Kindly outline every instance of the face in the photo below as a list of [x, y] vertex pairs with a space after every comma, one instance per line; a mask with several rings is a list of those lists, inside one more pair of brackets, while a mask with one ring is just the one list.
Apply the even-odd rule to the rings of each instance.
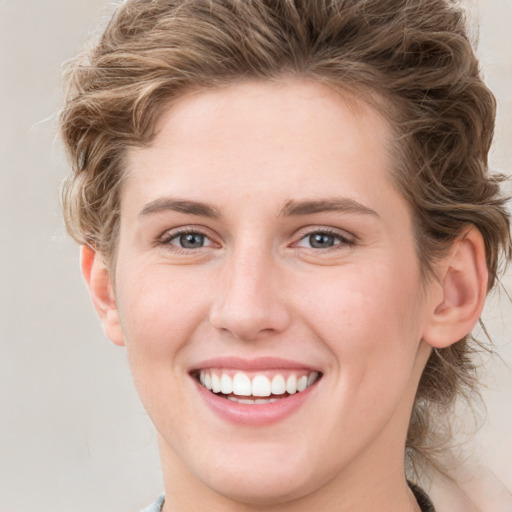
[[121, 195], [121, 223], [116, 265], [115, 300], [121, 328], [107, 327], [110, 337], [126, 345], [136, 385], [150, 416], [160, 434], [164, 467], [197, 491], [249, 502], [269, 503], [300, 498], [335, 484], [341, 489], [363, 472], [386, 471], [398, 460], [403, 465], [403, 446], [414, 393], [424, 361], [418, 362], [426, 310], [408, 206], [391, 183], [392, 162], [388, 152], [392, 137], [389, 125], [370, 107], [353, 99], [349, 101], [322, 85], [291, 80], [280, 83], [247, 83], [182, 97], [161, 117], [156, 138], [149, 147], [133, 149], [128, 153], [127, 178]]

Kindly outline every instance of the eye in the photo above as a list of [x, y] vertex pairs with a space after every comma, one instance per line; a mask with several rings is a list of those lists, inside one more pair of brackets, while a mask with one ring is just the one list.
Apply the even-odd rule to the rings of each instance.
[[164, 245], [189, 250], [199, 249], [204, 247], [208, 247], [214, 245], [211, 239], [201, 232], [191, 231], [174, 231], [164, 236], [160, 242]]
[[354, 245], [353, 241], [338, 233], [334, 233], [329, 231], [320, 231], [320, 230], [308, 234], [300, 239], [296, 246], [316, 249], [328, 249], [342, 245]]

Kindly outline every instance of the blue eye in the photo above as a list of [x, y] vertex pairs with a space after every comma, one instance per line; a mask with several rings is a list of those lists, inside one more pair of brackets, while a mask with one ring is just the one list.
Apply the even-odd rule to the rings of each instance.
[[184, 248], [191, 249], [199, 248], [204, 246], [205, 236], [201, 234], [197, 233], [188, 233], [186, 234], [182, 234], [177, 237], [180, 246]]
[[162, 242], [165, 245], [175, 246], [179, 248], [190, 250], [206, 247], [213, 245], [212, 241], [205, 235], [199, 232], [184, 232], [172, 233], [163, 239]]
[[336, 246], [347, 245], [353, 245], [354, 242], [337, 233], [332, 233], [328, 231], [315, 231], [317, 232], [310, 233], [303, 237], [297, 244], [296, 246], [317, 249], [329, 249]]
[[316, 233], [308, 236], [308, 241], [312, 248], [328, 248], [334, 246], [336, 242], [336, 237], [330, 234], [324, 233]]

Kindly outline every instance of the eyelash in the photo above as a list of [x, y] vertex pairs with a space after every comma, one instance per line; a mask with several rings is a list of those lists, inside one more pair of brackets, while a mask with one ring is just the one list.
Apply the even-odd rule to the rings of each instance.
[[[203, 249], [216, 244], [204, 231], [199, 228], [189, 227], [165, 233], [159, 240], [158, 244], [176, 253], [188, 254], [197, 249]], [[340, 247], [351, 247], [356, 245], [356, 241], [345, 236], [339, 232], [328, 228], [318, 228], [303, 233], [298, 240], [292, 244], [293, 246], [304, 247], [297, 244], [315, 235], [324, 235], [331, 236], [339, 242], [327, 248], [303, 247], [316, 252], [321, 251], [325, 252], [338, 250]], [[185, 248], [175, 244], [171, 244], [171, 241], [182, 236], [189, 234], [198, 235], [212, 242], [208, 245], [195, 248]]]
[[339, 242], [330, 247], [326, 248], [320, 248], [308, 247], [308, 249], [313, 250], [333, 251], [337, 250], [341, 247], [351, 247], [355, 245], [356, 241], [345, 236], [338, 231], [327, 228], [322, 228], [318, 229], [314, 229], [303, 234], [300, 238], [295, 244], [296, 245], [302, 241], [315, 235], [327, 235], [332, 237]]
[[[195, 228], [191, 227], [189, 228], [184, 228], [169, 232], [166, 232], [159, 240], [159, 245], [163, 246], [175, 253], [179, 253], [188, 254], [196, 249], [190, 248], [185, 248], [178, 245], [172, 244], [170, 242], [175, 239], [188, 234], [198, 235], [213, 242], [211, 245], [215, 244], [214, 243], [211, 238], [206, 234], [199, 228]], [[202, 249], [210, 246], [203, 246], [199, 248]]]

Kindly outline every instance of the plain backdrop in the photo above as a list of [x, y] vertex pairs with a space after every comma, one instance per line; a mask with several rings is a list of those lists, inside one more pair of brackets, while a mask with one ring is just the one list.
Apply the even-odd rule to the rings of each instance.
[[[77, 246], [65, 236], [59, 207], [58, 188], [68, 168], [56, 135], [56, 117], [62, 98], [62, 64], [77, 53], [98, 25], [104, 23], [113, 6], [105, 0], [0, 0], [0, 512], [136, 512], [163, 490], [155, 434], [134, 391], [123, 349], [112, 346], [104, 337], [79, 274]], [[464, 449], [471, 459], [460, 471], [470, 477], [481, 471], [491, 474], [512, 490], [512, 305], [506, 294], [512, 295], [512, 275], [510, 270], [503, 280], [501, 292], [491, 299], [483, 317], [495, 342], [498, 355], [486, 358], [481, 374], [485, 382], [484, 399], [487, 405], [487, 418], [476, 433], [472, 433]], [[512, 0], [479, 0], [470, 4], [480, 29], [479, 51], [486, 78], [499, 100], [499, 113], [495, 144], [491, 161], [493, 168], [510, 174], [512, 163]], [[492, 512], [512, 509], [489, 508]]]

